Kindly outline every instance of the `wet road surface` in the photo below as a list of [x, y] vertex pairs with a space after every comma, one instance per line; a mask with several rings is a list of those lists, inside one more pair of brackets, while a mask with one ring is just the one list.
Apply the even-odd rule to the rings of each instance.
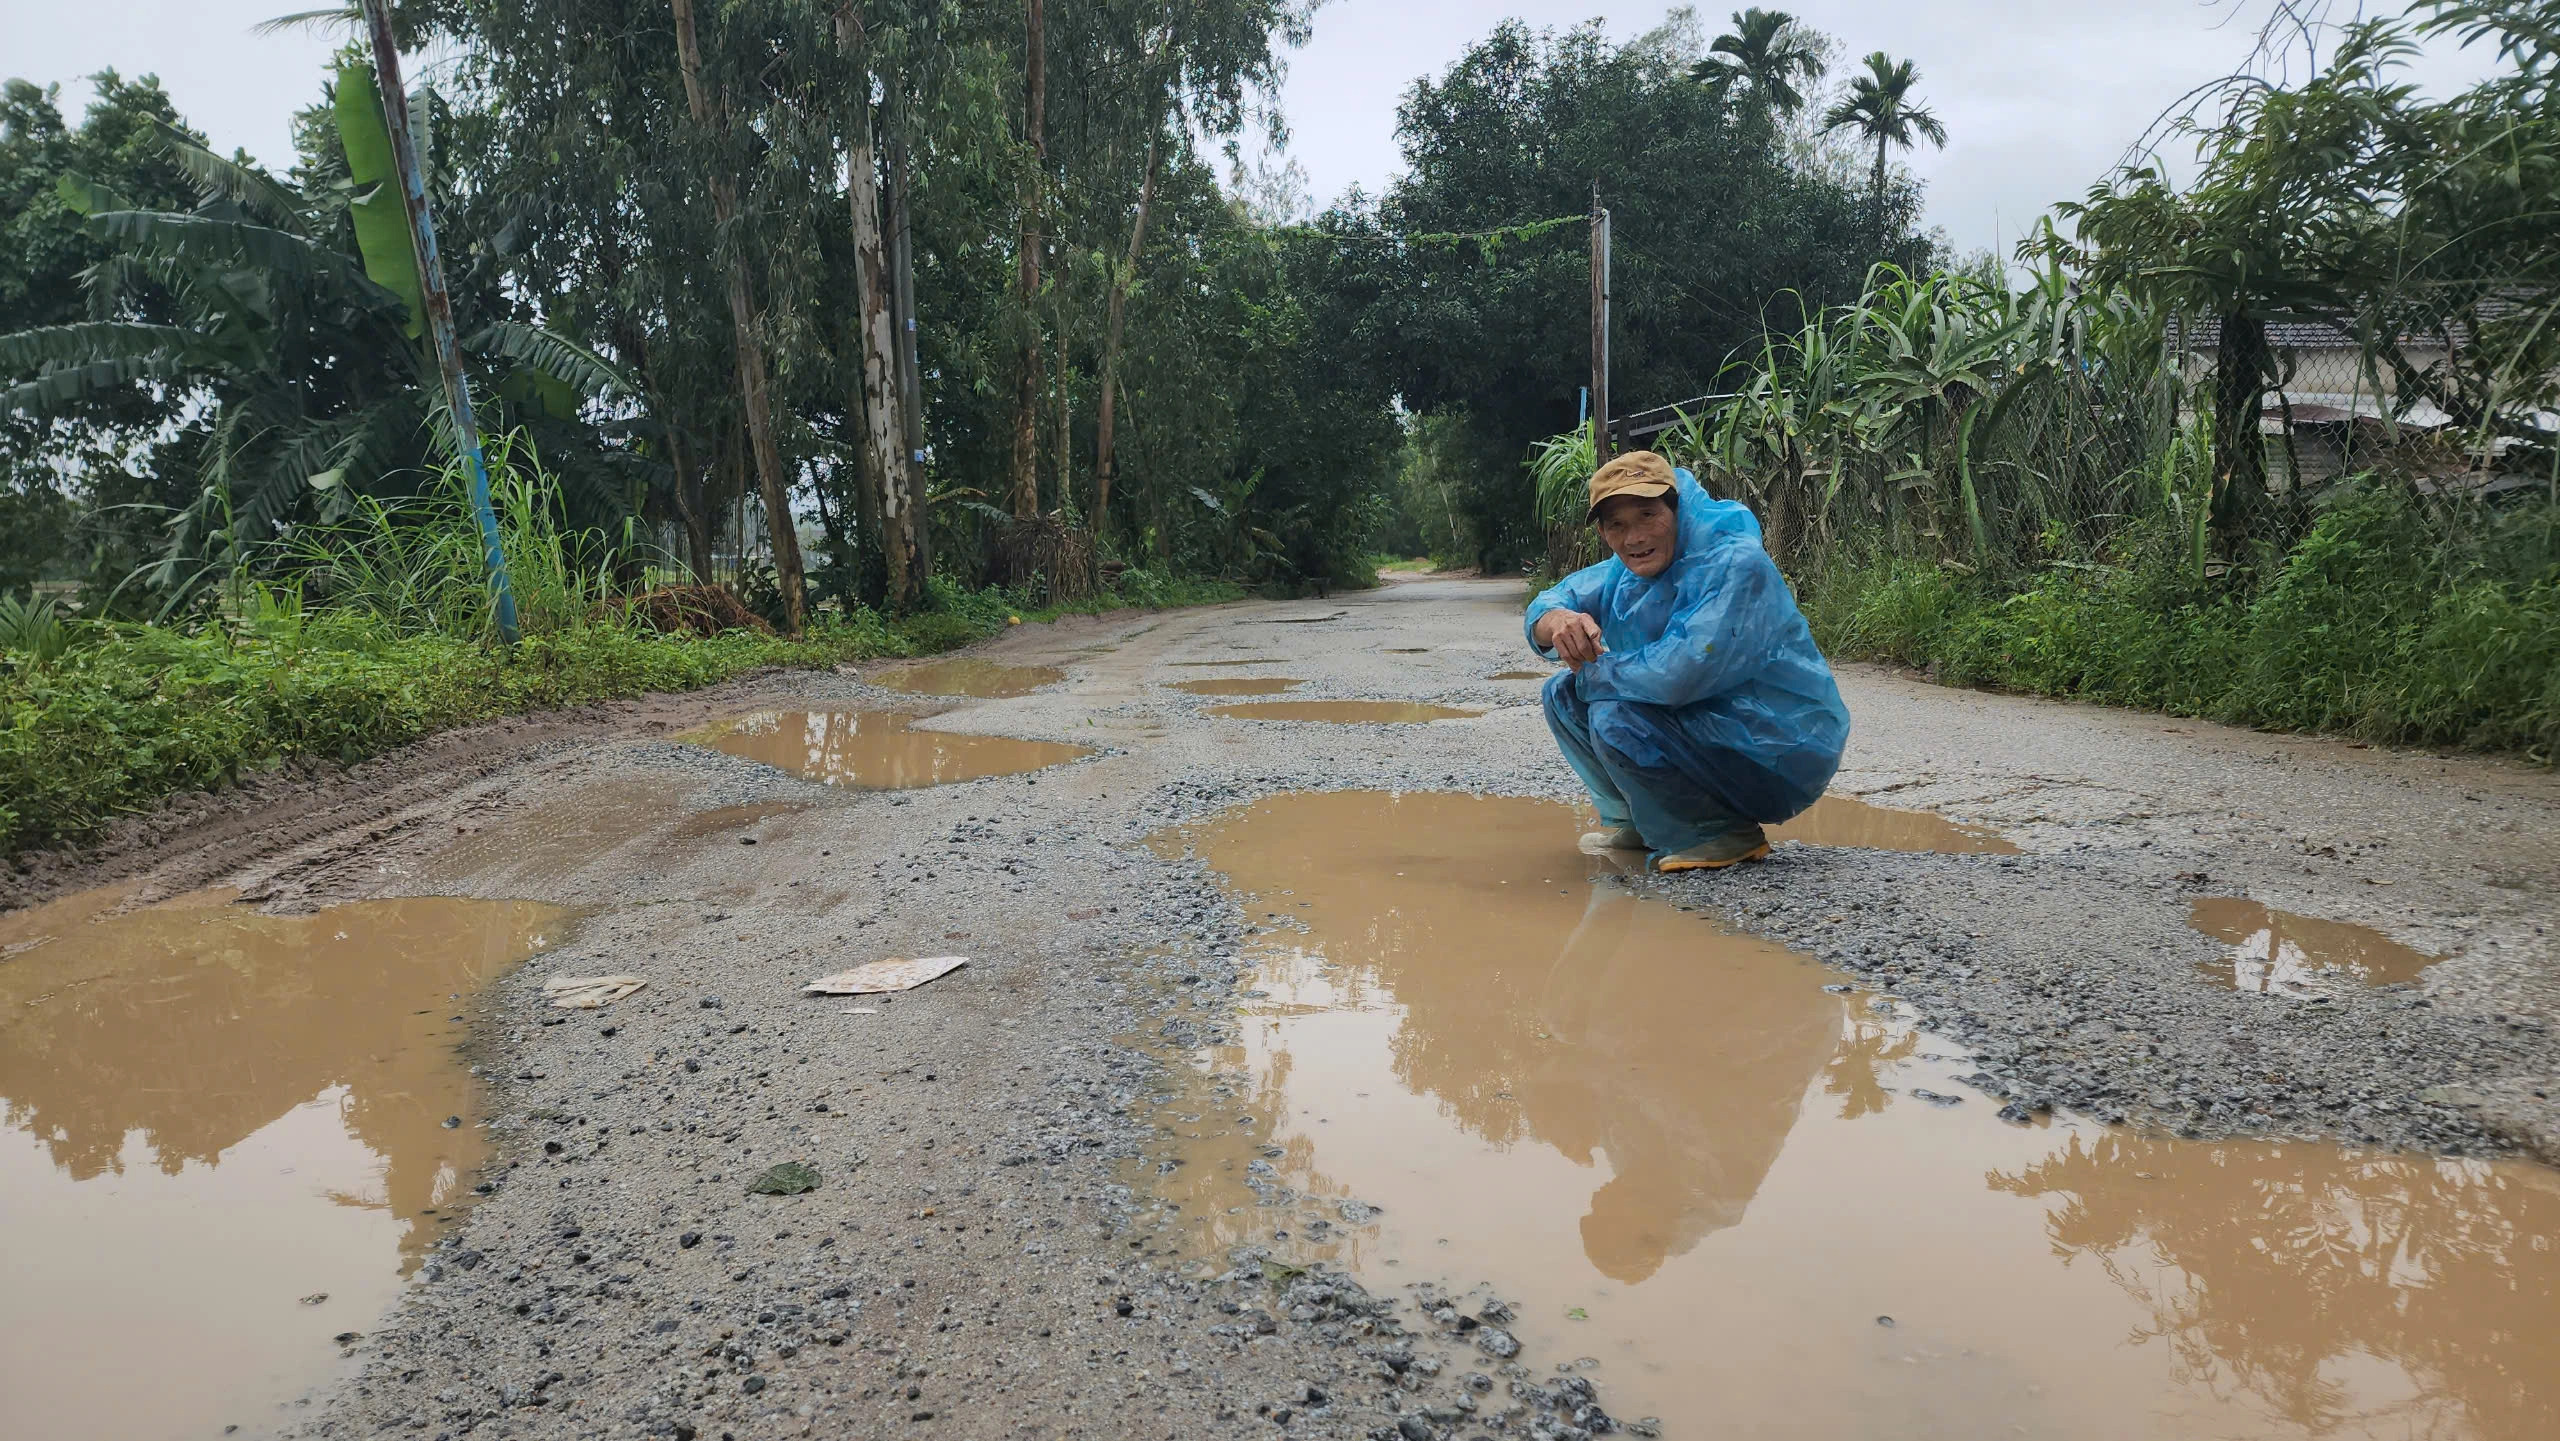
[[[362, 942], [363, 963], [454, 999], [400, 1008], [385, 978], [316, 993], [431, 1029], [379, 1036], [269, 982], [182, 1011], [225, 1018], [207, 1042], [268, 1100], [198, 1137], [172, 1117], [161, 1059], [184, 1054], [137, 1002], [96, 1012], [97, 1035], [9, 1061], [10, 1187], [65, 1247], [231, 1303], [170, 1314], [150, 1344], [216, 1368], [234, 1332], [265, 1350], [131, 1434], [712, 1435], [1478, 1435], [1655, 1416], [1665, 1434], [1944, 1436], [2542, 1436], [2554, 1430], [2553, 1174], [2515, 1153], [2551, 1145], [2560, 789], [2546, 773], [1935, 688], [1853, 667], [1842, 678], [1858, 726], [1836, 792], [1765, 862], [1713, 877], [1643, 878], [1579, 849], [1571, 779], [1544, 736], [1512, 583], [1424, 579], [1353, 597], [1028, 626], [959, 661], [848, 676], [792, 674], [440, 739], [336, 781], [287, 777], [144, 824], [89, 866], [34, 869], [90, 925], [163, 924], [137, 905], [227, 886], [165, 976], [214, 974], [205, 926], [367, 938], [387, 906], [447, 907], [425, 942]], [[279, 1198], [305, 1165], [365, 1234], [325, 1303], [274, 1302], [286, 1273], [195, 1278], [188, 1233], [131, 1182], [170, 1154], [196, 1185]], [[455, 902], [579, 916], [534, 965], [439, 978], [489, 927]], [[971, 965], [896, 997], [807, 998], [803, 981], [877, 958], [955, 953]], [[372, 1139], [357, 1100], [394, 1057], [423, 1056], [424, 1139]], [[552, 1011], [543, 977], [622, 973], [651, 984], [600, 1013]], [[57, 1367], [10, 1389], [77, 1431], [106, 1405]], [[61, 1297], [5, 1325], [24, 1356], [98, 1265], [23, 1272]], [[1248, 667], [1290, 699], [1232, 707], [1176, 684]], [[63, 942], [8, 932], [0, 985], [21, 986]], [[815, 1191], [750, 1194], [781, 1161], [815, 1169]], [[82, 992], [45, 982], [9, 1023]], [[357, 1060], [293, 1061], [330, 1032]]]

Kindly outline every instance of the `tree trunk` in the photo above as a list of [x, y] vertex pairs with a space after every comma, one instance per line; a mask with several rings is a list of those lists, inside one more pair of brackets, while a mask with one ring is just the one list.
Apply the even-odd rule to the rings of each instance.
[[1072, 492], [1071, 473], [1071, 378], [1066, 330], [1062, 322], [1056, 340], [1056, 363], [1053, 386], [1055, 404], [1053, 453], [1056, 472], [1055, 494], [1063, 511]]
[[[911, 489], [912, 570], [919, 593], [932, 571], [931, 529], [923, 457], [926, 448], [917, 316], [913, 284], [913, 239], [908, 200], [906, 149], [902, 125], [885, 136], [883, 151], [887, 183], [885, 216], [891, 272], [892, 326], [905, 431], [904, 449]], [[890, 89], [893, 105], [903, 105], [894, 85]]]
[[1021, 185], [1021, 221], [1017, 265], [1017, 320], [1022, 332], [1017, 358], [1017, 387], [1013, 419], [1012, 512], [1019, 519], [1029, 520], [1038, 514], [1037, 424], [1040, 394], [1041, 350], [1035, 307], [1040, 286], [1040, 213], [1046, 157], [1043, 116], [1045, 99], [1044, 0], [1027, 0], [1027, 46], [1024, 136], [1033, 154]]
[[[786, 630], [797, 636], [805, 628], [805, 592], [802, 563], [769, 407], [769, 378], [759, 336], [760, 328], [737, 224], [738, 197], [734, 178], [716, 171], [708, 178], [718, 227], [732, 248], [728, 264], [728, 300], [732, 316], [743, 411], [760, 490], [766, 508], [777, 581], [783, 602]], [[701, 59], [691, 0], [671, 0], [682, 76], [691, 115], [696, 124], [715, 136], [725, 129], [725, 117], [711, 103], [701, 80]]]
[[2259, 429], [2270, 359], [2263, 321], [2236, 309], [2222, 317], [2217, 348], [2211, 510], [2211, 526], [2218, 552], [2227, 559], [2241, 556], [2266, 504], [2266, 448]]
[[1887, 238], [1885, 189], [1887, 154], [1887, 138], [1881, 133], [1877, 136], [1876, 157], [1873, 168], [1872, 189], [1874, 213], [1875, 241], [1878, 257], [1882, 258]]
[[689, 568], [696, 583], [709, 583], [710, 539], [708, 519], [704, 512], [701, 479], [694, 471], [680, 428], [668, 422], [665, 427], [670, 461], [674, 472], [673, 500], [686, 536]]
[[1120, 268], [1114, 274], [1108, 301], [1098, 404], [1095, 488], [1096, 504], [1091, 527], [1097, 536], [1107, 534], [1110, 494], [1116, 471], [1116, 400], [1118, 360], [1124, 334], [1126, 301], [1137, 271], [1158, 180], [1163, 123], [1161, 115], [1149, 139], [1143, 180], [1128, 248]]
[[[892, 281], [882, 232], [878, 162], [874, 147], [869, 72], [859, 68], [856, 100], [848, 120], [848, 193], [857, 268], [863, 358], [860, 401], [868, 472], [876, 486], [888, 605], [898, 611], [912, 609], [921, 592], [921, 577], [914, 566], [915, 488], [905, 446], [906, 428], [891, 319]], [[857, 8], [848, 4], [836, 14], [837, 41], [844, 54], [859, 64], [865, 37]]]

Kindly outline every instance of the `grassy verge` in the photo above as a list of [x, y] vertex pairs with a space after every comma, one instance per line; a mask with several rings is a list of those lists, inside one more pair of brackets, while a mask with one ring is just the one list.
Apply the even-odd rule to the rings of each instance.
[[2560, 518], [2540, 506], [2479, 532], [2450, 536], [2407, 497], [2377, 490], [2332, 508], [2251, 594], [2216, 593], [2163, 553], [2104, 568], [2051, 569], [2018, 588], [1988, 585], [1912, 559], [1833, 560], [1803, 580], [1803, 603], [1818, 640], [1832, 655], [1920, 666], [1941, 682], [2078, 698], [2275, 730], [2327, 732], [2380, 742], [2519, 751], [2545, 765], [2560, 757]]
[[0, 855], [79, 841], [173, 793], [218, 786], [300, 755], [352, 762], [442, 730], [499, 716], [653, 692], [700, 688], [761, 667], [805, 667], [948, 650], [1002, 630], [1015, 618], [1044, 621], [1062, 613], [1215, 602], [1240, 595], [1232, 585], [1147, 581], [1118, 594], [1064, 608], [1022, 611], [1002, 592], [937, 591], [935, 608], [892, 623], [864, 611], [823, 619], [799, 642], [735, 630], [709, 639], [659, 635], [612, 621], [583, 624], [529, 637], [512, 653], [442, 634], [403, 634], [362, 612], [261, 609], [231, 627], [186, 631], [140, 626], [105, 627], [45, 663], [0, 662]]

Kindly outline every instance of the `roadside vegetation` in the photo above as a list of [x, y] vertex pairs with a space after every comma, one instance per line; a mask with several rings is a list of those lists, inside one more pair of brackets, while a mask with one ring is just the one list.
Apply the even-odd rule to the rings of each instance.
[[49, 601], [0, 600], [0, 854], [77, 841], [171, 793], [220, 785], [299, 757], [351, 763], [438, 731], [510, 714], [710, 685], [759, 668], [820, 666], [933, 653], [1062, 613], [1213, 602], [1243, 595], [1236, 585], [1123, 572], [1116, 587], [1043, 607], [999, 586], [966, 591], [936, 580], [924, 606], [894, 618], [858, 605], [818, 614], [798, 637], [782, 636], [714, 589], [627, 585], [618, 580], [639, 558], [596, 533], [564, 530], [554, 503], [559, 488], [516, 446], [498, 447], [493, 477], [525, 635], [515, 648], [493, 646], [476, 531], [459, 495], [458, 466], [416, 502], [365, 508], [354, 521], [303, 537], [310, 563], [291, 581], [232, 575], [218, 612], [193, 626], [67, 617]]
[[[2424, 3], [2402, 19], [2353, 26], [2321, 72], [2290, 88], [2254, 87], [2189, 125], [2203, 168], [2182, 190], [2146, 165], [2109, 177], [2018, 248], [2022, 285], [1992, 266], [1914, 271], [1880, 264], [1848, 304], [1802, 304], [1723, 374], [1719, 397], [1652, 441], [1720, 494], [1750, 503], [1829, 652], [1918, 666], [1940, 679], [2386, 742], [2517, 750], [2547, 762], [2560, 756], [2560, 257], [2549, 236], [2560, 205], [2560, 44], [2518, 7]], [[1593, 559], [1578, 504], [1592, 439], [1568, 433], [1533, 452], [1552, 571]], [[2401, 80], [2410, 45], [2425, 35], [2467, 35], [2502, 54], [2502, 74], [2443, 101], [2422, 99]]]
[[[2183, 186], [2141, 167], [2108, 178], [2008, 262], [1950, 254], [1898, 158], [1947, 140], [1916, 67], [1754, 7], [1718, 30], [1685, 8], [1633, 39], [1505, 22], [1402, 98], [1397, 178], [1318, 209], [1288, 164], [1240, 160], [1275, 125], [1281, 61], [1309, 24], [1293, 0], [1084, 0], [1041, 7], [465, 0], [402, 12], [403, 44], [450, 55], [408, 98], [527, 639], [501, 648], [392, 178], [385, 100], [358, 45], [317, 78], [290, 157], [265, 166], [185, 124], [154, 80], [104, 74], [77, 124], [36, 84], [0, 87], [0, 852], [77, 840], [163, 796], [304, 756], [347, 759], [503, 712], [967, 643], [1019, 614], [1367, 586], [1387, 555], [1506, 574], [1589, 559], [1576, 494], [1589, 469], [1590, 209], [1611, 210], [1615, 413], [1726, 391], [1655, 442], [1755, 508], [1828, 647], [1976, 682], [2392, 740], [2560, 751], [2560, 460], [2555, 460], [2560, 124], [2547, 5], [2420, 0], [2404, 18], [2349, 27], [2302, 84], [2244, 84], [2185, 128], [2204, 164]], [[2420, 37], [2494, 49], [2503, 71], [2473, 92], [2434, 102], [2396, 78]], [[2350, 338], [2347, 377], [2310, 383], [2305, 322]]]

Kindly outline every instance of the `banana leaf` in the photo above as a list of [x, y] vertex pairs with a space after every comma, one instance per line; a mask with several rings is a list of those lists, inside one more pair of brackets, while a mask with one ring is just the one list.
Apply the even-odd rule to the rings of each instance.
[[371, 68], [357, 62], [340, 67], [335, 92], [335, 108], [340, 138], [357, 192], [350, 209], [359, 250], [369, 277], [404, 300], [409, 314], [405, 332], [414, 339], [423, 333], [423, 291], [383, 106]]

